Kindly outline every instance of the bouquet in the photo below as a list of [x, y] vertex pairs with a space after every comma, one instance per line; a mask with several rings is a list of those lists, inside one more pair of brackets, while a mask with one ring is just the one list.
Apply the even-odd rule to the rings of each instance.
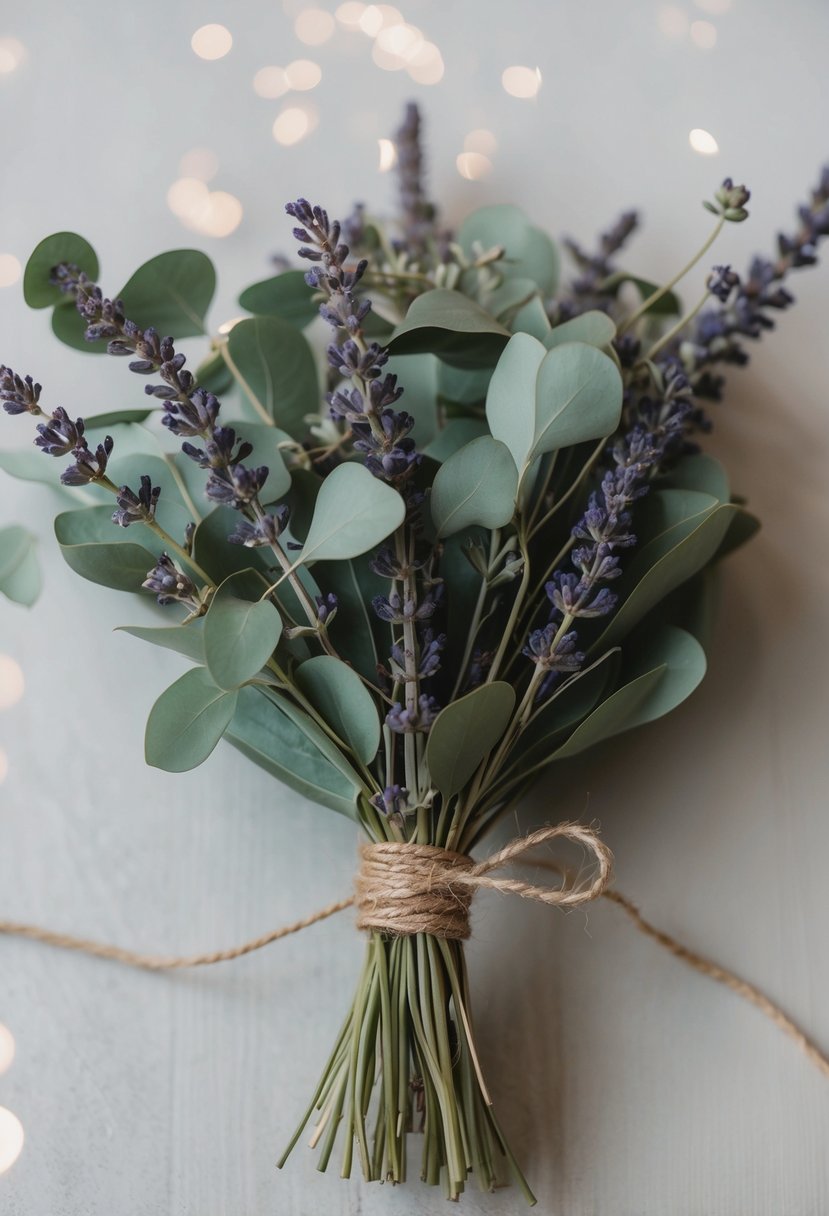
[[[726, 264], [696, 269], [723, 228], [746, 220], [749, 191], [727, 179], [705, 205], [714, 217], [712, 236], [684, 269], [660, 287], [623, 268], [619, 258], [638, 221], [628, 212], [591, 249], [563, 242], [575, 270], [562, 275], [558, 246], [514, 205], [484, 206], [450, 232], [424, 190], [419, 112], [410, 105], [398, 138], [401, 213], [386, 224], [359, 205], [343, 224], [301, 198], [286, 206], [306, 269], [284, 268], [239, 296], [248, 317], [222, 328], [193, 372], [179, 342], [204, 335], [216, 276], [207, 256], [189, 249], [162, 254], [140, 267], [116, 297], [104, 294], [95, 250], [79, 235], [59, 232], [38, 244], [25, 269], [24, 292], [30, 307], [50, 309], [54, 334], [68, 345], [127, 359], [128, 371], [144, 379], [145, 402], [82, 420], [27, 375], [0, 368], [0, 398], [7, 413], [35, 418], [38, 455], [6, 454], [2, 465], [11, 475], [43, 481], [43, 454], [64, 462], [59, 482], [74, 501], [55, 518], [56, 541], [69, 565], [90, 582], [158, 600], [160, 624], [123, 627], [140, 641], [183, 653], [194, 666], [160, 695], [148, 718], [145, 743], [147, 763], [175, 773], [203, 763], [223, 737], [284, 784], [358, 824], [363, 841], [355, 901], [368, 944], [356, 994], [283, 1162], [310, 1120], [320, 1168], [359, 1169], [367, 1180], [405, 1181], [410, 1131], [422, 1131], [420, 1175], [456, 1200], [471, 1177], [488, 1190], [510, 1174], [532, 1203], [532, 1195], [496, 1116], [474, 1037], [464, 950], [473, 893], [484, 885], [566, 907], [592, 899], [607, 887], [611, 855], [589, 825], [548, 826], [477, 862], [471, 855], [534, 781], [556, 763], [669, 712], [692, 693], [705, 673], [718, 563], [757, 529], [718, 462], [696, 446], [709, 425], [703, 403], [721, 398], [724, 367], [746, 363], [745, 343], [773, 327], [773, 314], [793, 302], [785, 281], [790, 270], [815, 263], [818, 239], [829, 232], [829, 170], [772, 258], [756, 257], [743, 277]], [[558, 886], [541, 887], [495, 873], [537, 843], [560, 838], [585, 847], [596, 865], [589, 876], [562, 870]], [[0, 530], [0, 590], [25, 604], [35, 597], [40, 581], [30, 535], [14, 524]], [[687, 275], [700, 298], [686, 311], [674, 289]], [[331, 328], [323, 355], [315, 342], [324, 324]]]

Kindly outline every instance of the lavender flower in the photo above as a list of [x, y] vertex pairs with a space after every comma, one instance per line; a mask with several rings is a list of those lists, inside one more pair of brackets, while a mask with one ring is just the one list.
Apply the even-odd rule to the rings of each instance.
[[28, 412], [39, 416], [42, 412], [39, 406], [39, 401], [42, 389], [40, 384], [35, 383], [31, 376], [20, 377], [9, 368], [4, 366], [0, 366], [0, 399], [6, 412], [12, 415], [17, 415]]
[[398, 166], [398, 179], [403, 237], [402, 247], [411, 255], [415, 257], [424, 253], [435, 236], [437, 209], [427, 198], [424, 183], [424, 158], [421, 143], [421, 119], [418, 106], [413, 102], [406, 106], [404, 120], [396, 135]]
[[156, 595], [158, 602], [162, 607], [174, 602], [182, 603], [194, 612], [198, 610], [198, 594], [195, 586], [188, 576], [180, 570], [166, 553], [162, 553], [153, 569], [149, 571], [142, 587]]
[[136, 522], [146, 522], [155, 518], [155, 514], [160, 492], [160, 486], [153, 487], [149, 476], [142, 475], [140, 488], [137, 494], [124, 485], [120, 488], [117, 499], [118, 508], [112, 515], [113, 522], [125, 528]]

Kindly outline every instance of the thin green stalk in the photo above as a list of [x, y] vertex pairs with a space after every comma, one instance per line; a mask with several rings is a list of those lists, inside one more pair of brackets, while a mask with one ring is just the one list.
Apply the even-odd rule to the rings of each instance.
[[229, 350], [229, 342], [227, 338], [218, 342], [219, 352], [228, 369], [245, 394], [261, 420], [271, 427], [275, 426], [274, 419], [257, 396], [231, 356]]
[[724, 215], [719, 217], [713, 230], [702, 246], [690, 261], [664, 285], [642, 302], [638, 308], [623, 322], [618, 331], [620, 335], [630, 328], [660, 300], [664, 298], [679, 282], [702, 258], [718, 237], [726, 221]]
[[653, 344], [644, 357], [644, 361], [651, 361], [666, 346], [695, 318], [710, 298], [710, 293], [707, 289], [692, 310], [682, 318]]

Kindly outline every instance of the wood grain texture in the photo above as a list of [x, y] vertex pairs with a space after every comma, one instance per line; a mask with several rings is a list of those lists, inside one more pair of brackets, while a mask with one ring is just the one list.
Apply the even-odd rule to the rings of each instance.
[[[829, 1048], [826, 707], [829, 497], [826, 492], [829, 270], [798, 277], [798, 306], [733, 382], [707, 447], [726, 461], [765, 529], [728, 567], [711, 671], [699, 692], [672, 717], [561, 769], [522, 812], [521, 827], [579, 814], [598, 819], [617, 857], [619, 886], [659, 925], [760, 985]], [[0, 942], [0, 1020], [15, 1035], [16, 1060], [0, 1080], [0, 1102], [23, 1121], [26, 1147], [0, 1183], [2, 1216], [320, 1216], [426, 1216], [443, 1202], [416, 1181], [396, 1190], [317, 1174], [314, 1156], [302, 1147], [281, 1174], [273, 1165], [305, 1102], [356, 980], [361, 946], [349, 913], [258, 955], [193, 974], [149, 975], [11, 940]], [[476, 899], [470, 955], [480, 1047], [500, 1115], [521, 1155], [545, 1216], [821, 1216], [828, 1208], [829, 1087], [756, 1012], [635, 934], [619, 910], [605, 905], [567, 914], [485, 894]], [[788, 219], [825, 150], [827, 10], [802, 0], [782, 8], [763, 0], [717, 19], [721, 47], [710, 56], [660, 35], [652, 3], [541, 6], [422, 2], [411, 15], [443, 48], [448, 77], [425, 96], [437, 190], [456, 214], [480, 202], [523, 199], [537, 221], [587, 237], [631, 201], [647, 200], [649, 227], [630, 262], [653, 279], [666, 275], [707, 231], [698, 203], [728, 170], [754, 188], [753, 221], [730, 232], [722, 258], [738, 265]], [[27, 679], [23, 701], [0, 715], [0, 743], [10, 763], [0, 794], [0, 914], [155, 951], [192, 951], [235, 944], [348, 892], [357, 842], [350, 824], [291, 795], [224, 745], [200, 771], [173, 777], [144, 767], [140, 740], [151, 701], [180, 671], [178, 660], [110, 629], [150, 618], [142, 605], [83, 584], [63, 565], [44, 523], [45, 597], [30, 614], [0, 602], [0, 650], [17, 658]], [[303, 53], [278, 5], [215, 9], [237, 36], [232, 57], [204, 65], [187, 48], [204, 8], [147, 1], [141, 14], [112, 9], [104, 23], [52, 1], [14, 13], [14, 32], [30, 49], [25, 73], [3, 81], [4, 246], [22, 258], [45, 232], [66, 226], [93, 235], [113, 286], [158, 249], [196, 242], [165, 209], [164, 194], [187, 147], [215, 146], [223, 168], [215, 186], [241, 195], [247, 223], [229, 242], [208, 242], [224, 276], [215, 320], [236, 313], [235, 288], [267, 273], [266, 254], [289, 239], [277, 213], [283, 194], [301, 190], [340, 208], [353, 196], [390, 200], [390, 182], [375, 177], [376, 136], [387, 134], [405, 84], [370, 67], [367, 43], [345, 58], [334, 45]], [[122, 366], [57, 349], [14, 290], [0, 292], [0, 358], [44, 381], [46, 400], [86, 413], [138, 403], [141, 387]], [[295, 150], [277, 152], [250, 77], [285, 49], [323, 62], [319, 133]], [[461, 183], [453, 164], [467, 129], [490, 125], [502, 140], [490, 181]], [[505, 98], [497, 84], [504, 65], [539, 60], [545, 83], [536, 106]], [[0, 520], [45, 519], [44, 493], [1, 479]], [[93, 95], [121, 97], [119, 122], [88, 119], [89, 89], [68, 84], [94, 79]], [[517, 1194], [468, 1195], [466, 1212], [516, 1215]], [[724, 151], [718, 161], [692, 156], [686, 129], [709, 124]], [[31, 184], [50, 165], [62, 184], [55, 192]], [[24, 440], [25, 420], [2, 419], [3, 431]], [[765, 103], [757, 82], [774, 77], [774, 102]], [[481, 34], [471, 62], [469, 23]]]

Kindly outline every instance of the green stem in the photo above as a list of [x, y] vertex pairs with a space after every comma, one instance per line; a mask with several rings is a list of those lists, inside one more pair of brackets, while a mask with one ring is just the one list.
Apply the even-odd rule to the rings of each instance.
[[630, 328], [660, 300], [666, 296], [672, 289], [701, 259], [716, 240], [726, 221], [724, 216], [720, 216], [712, 232], [702, 246], [690, 261], [664, 285], [646, 299], [640, 305], [621, 325], [618, 332], [622, 334]]
[[692, 310], [683, 317], [656, 342], [648, 351], [644, 357], [643, 361], [650, 361], [682, 331], [698, 314], [710, 298], [710, 293], [707, 289]]
[[256, 412], [265, 423], [270, 426], [275, 426], [274, 419], [257, 396], [231, 356], [229, 350], [229, 342], [227, 338], [218, 342], [219, 352], [228, 369], [250, 402]]

